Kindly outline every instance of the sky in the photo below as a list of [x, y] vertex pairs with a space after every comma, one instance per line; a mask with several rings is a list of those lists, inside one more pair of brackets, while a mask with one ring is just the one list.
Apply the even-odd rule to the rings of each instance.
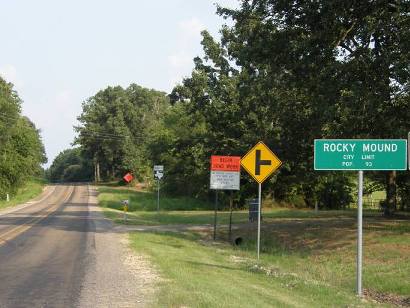
[[48, 159], [47, 168], [59, 152], [70, 147], [75, 135], [73, 129], [77, 122], [76, 118], [81, 114], [81, 104], [89, 97], [108, 86], [120, 85], [126, 87], [132, 83], [169, 93], [176, 84], [189, 75], [193, 67], [193, 58], [202, 54], [200, 31], [205, 29], [218, 38], [221, 25], [229, 22], [216, 14], [215, 2], [226, 7], [234, 8], [238, 6], [238, 0], [50, 0], [0, 0], [0, 75], [13, 84], [23, 102], [23, 114], [29, 117], [41, 131]]

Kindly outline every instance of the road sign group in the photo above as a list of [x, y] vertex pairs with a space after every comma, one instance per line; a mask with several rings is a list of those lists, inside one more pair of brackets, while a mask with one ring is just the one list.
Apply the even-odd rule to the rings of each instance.
[[[362, 208], [363, 174], [364, 170], [407, 170], [407, 140], [395, 139], [388, 139], [384, 140], [376, 139], [318, 139], [314, 141], [314, 170], [359, 170], [358, 185], [358, 236], [357, 269], [357, 292], [360, 297], [362, 294]], [[263, 142], [258, 142], [243, 158], [226, 156], [212, 156], [211, 161], [211, 189], [216, 189], [239, 190], [240, 174], [239, 160], [241, 165], [258, 183], [258, 215], [257, 256], [259, 260], [260, 242], [260, 222], [261, 200], [261, 185], [282, 163], [279, 159]]]
[[211, 156], [211, 162], [210, 169], [211, 173], [210, 180], [210, 188], [218, 190], [240, 190], [240, 165], [259, 183], [263, 183], [273, 172], [279, 168], [282, 163], [279, 159], [263, 142], [258, 142], [242, 159], [238, 156], [217, 156], [215, 155]]
[[[407, 140], [395, 139], [380, 140], [376, 139], [316, 139], [314, 143], [314, 170], [359, 170], [358, 209], [358, 236], [357, 273], [357, 292], [361, 296], [362, 232], [362, 202], [363, 180], [363, 170], [407, 170]], [[257, 256], [259, 260], [260, 244], [261, 184], [281, 166], [282, 162], [263, 142], [258, 142], [244, 157], [234, 156], [211, 156], [210, 173], [210, 188], [215, 190], [215, 202], [214, 237], [215, 239], [218, 190], [240, 190], [240, 169], [241, 165], [258, 183], [258, 212], [257, 245]], [[159, 209], [159, 183], [163, 175], [164, 166], [158, 164], [154, 169], [154, 177], [158, 182], [158, 211]]]
[[[282, 163], [279, 159], [263, 142], [258, 142], [242, 159], [237, 156], [211, 156], [211, 170], [210, 185], [211, 189], [220, 190], [239, 190], [240, 182], [240, 165], [258, 182], [258, 222], [257, 245], [257, 256], [259, 260], [260, 244], [260, 217], [261, 207], [261, 185]], [[217, 194], [216, 192], [215, 205], [214, 234], [214, 238], [215, 240], [216, 224], [217, 200]]]

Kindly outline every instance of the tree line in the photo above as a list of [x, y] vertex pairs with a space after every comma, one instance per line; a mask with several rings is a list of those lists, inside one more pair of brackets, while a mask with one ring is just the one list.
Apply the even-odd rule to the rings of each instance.
[[[232, 26], [223, 26], [220, 31], [221, 37], [218, 41], [206, 31], [202, 32], [203, 57], [195, 57], [192, 74], [183, 80], [168, 94], [131, 85], [127, 88], [109, 87], [100, 91], [84, 103], [75, 143], [80, 146], [81, 152], [94, 166], [93, 174], [96, 179], [114, 179], [131, 170], [140, 180], [152, 180], [152, 164], [163, 164], [165, 168], [164, 188], [170, 193], [204, 197], [209, 195], [209, 160], [211, 155], [243, 155], [259, 140], [264, 141], [284, 163], [280, 170], [265, 184], [264, 192], [276, 200], [312, 207], [317, 204], [321, 207], [336, 208], [344, 207], [354, 200], [355, 174], [348, 172], [314, 172], [313, 167], [313, 140], [323, 138], [406, 138], [410, 127], [409, 70], [410, 50], [410, 2], [405, 0], [351, 1], [332, 1], [242, 0], [238, 9], [217, 8], [217, 15], [233, 21]], [[385, 209], [396, 209], [398, 197], [402, 208], [409, 208], [410, 188], [409, 172], [367, 172], [367, 193], [383, 187], [386, 191]], [[256, 187], [247, 175], [242, 176], [242, 189], [235, 197], [241, 202], [255, 193]]]
[[21, 107], [22, 101], [17, 92], [13, 89], [13, 85], [0, 77], [0, 199], [5, 199], [6, 194], [14, 195], [21, 186], [33, 176], [43, 176], [42, 164], [47, 162], [47, 160], [39, 131], [31, 120], [21, 114]]

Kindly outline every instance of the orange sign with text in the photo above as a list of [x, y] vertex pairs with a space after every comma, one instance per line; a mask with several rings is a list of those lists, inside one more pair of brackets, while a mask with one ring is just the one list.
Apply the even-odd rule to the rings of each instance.
[[211, 155], [211, 171], [224, 171], [239, 172], [240, 170], [240, 163], [241, 157], [237, 156], [217, 156], [213, 155], [212, 157]]

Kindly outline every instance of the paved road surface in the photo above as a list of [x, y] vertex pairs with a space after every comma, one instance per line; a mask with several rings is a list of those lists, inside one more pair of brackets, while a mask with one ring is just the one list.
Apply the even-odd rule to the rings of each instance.
[[0, 307], [140, 307], [148, 303], [146, 290], [150, 289], [149, 282], [138, 279], [138, 270], [132, 275], [123, 261], [126, 248], [121, 242], [124, 235], [114, 233], [111, 222], [103, 218], [96, 205], [96, 192], [88, 185], [57, 185], [49, 187], [38, 200], [11, 210], [0, 212]]

